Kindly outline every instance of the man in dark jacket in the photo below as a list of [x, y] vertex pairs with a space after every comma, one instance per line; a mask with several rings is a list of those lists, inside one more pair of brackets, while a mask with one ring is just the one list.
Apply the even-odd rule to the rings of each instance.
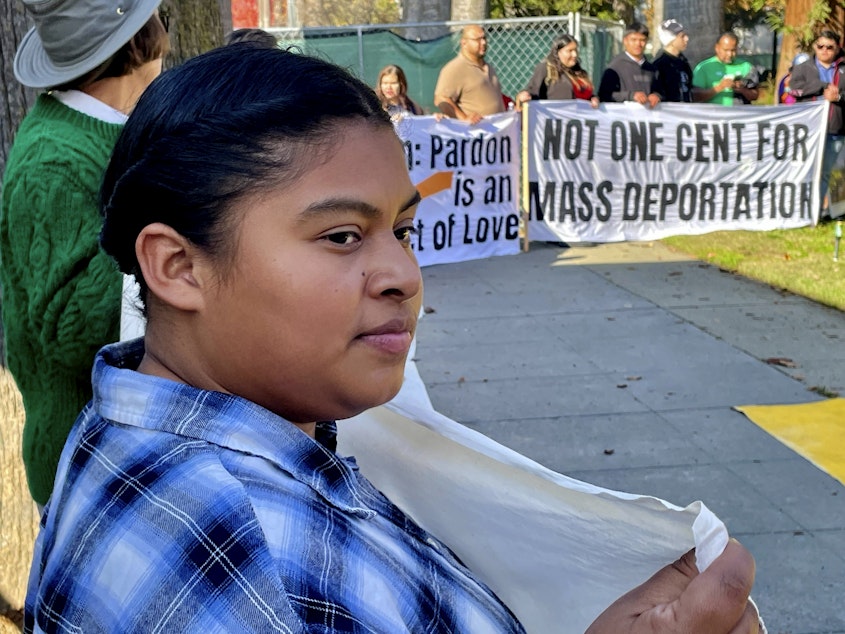
[[835, 166], [842, 164], [845, 141], [845, 77], [845, 69], [840, 49], [841, 35], [830, 30], [822, 30], [814, 43], [815, 56], [793, 68], [790, 81], [791, 94], [799, 101], [826, 99], [830, 103], [826, 142], [822, 170], [820, 195], [822, 199], [826, 196], [831, 173]]
[[603, 102], [615, 102], [634, 101], [652, 108], [660, 102], [660, 95], [654, 90], [655, 68], [644, 56], [645, 47], [648, 40], [649, 30], [645, 25], [635, 22], [626, 27], [623, 39], [624, 52], [615, 57], [610, 63], [602, 76], [599, 89], [599, 99]]
[[653, 62], [656, 72], [655, 90], [662, 96], [663, 101], [692, 103], [692, 69], [687, 59], [683, 54], [689, 42], [689, 36], [683, 26], [677, 21], [673, 19], [667, 19], [659, 26], [658, 35], [663, 47], [662, 53]]

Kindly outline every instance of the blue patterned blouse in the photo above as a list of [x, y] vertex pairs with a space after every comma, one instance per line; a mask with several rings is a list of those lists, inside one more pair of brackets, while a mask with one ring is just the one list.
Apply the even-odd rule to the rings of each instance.
[[93, 374], [94, 398], [77, 421], [62, 455], [53, 496], [42, 519], [26, 600], [25, 629], [29, 632], [375, 632], [490, 633], [524, 632], [512, 614], [443, 544], [414, 523], [361, 476], [353, 459], [343, 459], [280, 417], [242, 398], [198, 389], [134, 371], [143, 353], [142, 340], [105, 347], [97, 356]]

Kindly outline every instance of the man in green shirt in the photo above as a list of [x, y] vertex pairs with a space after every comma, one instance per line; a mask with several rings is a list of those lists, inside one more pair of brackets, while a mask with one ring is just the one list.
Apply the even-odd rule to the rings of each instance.
[[756, 69], [750, 62], [736, 58], [739, 38], [732, 32], [726, 32], [720, 37], [715, 46], [715, 55], [699, 63], [693, 71], [693, 93], [695, 101], [713, 103], [723, 105], [749, 104], [759, 97], [759, 75]]

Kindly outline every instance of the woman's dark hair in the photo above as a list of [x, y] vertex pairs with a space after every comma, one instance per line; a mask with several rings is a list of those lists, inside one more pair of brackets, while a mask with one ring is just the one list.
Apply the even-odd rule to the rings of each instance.
[[578, 43], [576, 38], [569, 34], [563, 34], [553, 40], [550, 51], [546, 58], [546, 66], [547, 70], [545, 82], [549, 87], [556, 82], [562, 77], [567, 77], [571, 80], [589, 81], [589, 77], [587, 73], [580, 65], [580, 60], [572, 67], [566, 67], [561, 61], [558, 55], [559, 51], [571, 43]]
[[128, 74], [147, 63], [162, 58], [170, 52], [170, 44], [168, 34], [159, 16], [155, 12], [139, 31], [111, 57], [94, 69], [82, 76], [62, 85], [53, 88], [59, 90], [82, 89], [102, 79], [113, 77], [120, 77]]
[[102, 248], [116, 260], [122, 272], [134, 274], [145, 299], [147, 290], [135, 253], [135, 241], [143, 227], [156, 222], [164, 223], [212, 256], [226, 257], [235, 240], [232, 220], [227, 212], [235, 201], [284, 184], [323, 160], [343, 129], [343, 123], [355, 120], [388, 127], [392, 125], [371, 88], [339, 67], [322, 60], [277, 49], [243, 43], [221, 47], [194, 58], [158, 77], [141, 96], [116, 144], [99, 194], [104, 223], [100, 238]]
[[422, 114], [422, 109], [407, 95], [408, 85], [406, 76], [403, 69], [399, 66], [394, 64], [390, 64], [381, 69], [376, 80], [375, 93], [386, 110], [389, 104], [381, 89], [382, 78], [387, 75], [396, 75], [400, 87], [397, 99], [402, 107], [415, 114]]

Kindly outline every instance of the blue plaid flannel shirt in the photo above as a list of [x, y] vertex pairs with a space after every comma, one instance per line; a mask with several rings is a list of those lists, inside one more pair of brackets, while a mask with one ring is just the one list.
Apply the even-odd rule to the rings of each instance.
[[439, 542], [393, 505], [360, 474], [353, 460], [341, 458], [278, 416], [242, 398], [198, 389], [134, 371], [144, 351], [140, 341], [104, 347], [96, 358], [93, 374], [94, 397], [75, 424], [60, 461], [54, 494], [45, 512], [35, 550], [25, 607], [25, 632], [378, 632], [487, 633], [524, 632], [510, 611]]

